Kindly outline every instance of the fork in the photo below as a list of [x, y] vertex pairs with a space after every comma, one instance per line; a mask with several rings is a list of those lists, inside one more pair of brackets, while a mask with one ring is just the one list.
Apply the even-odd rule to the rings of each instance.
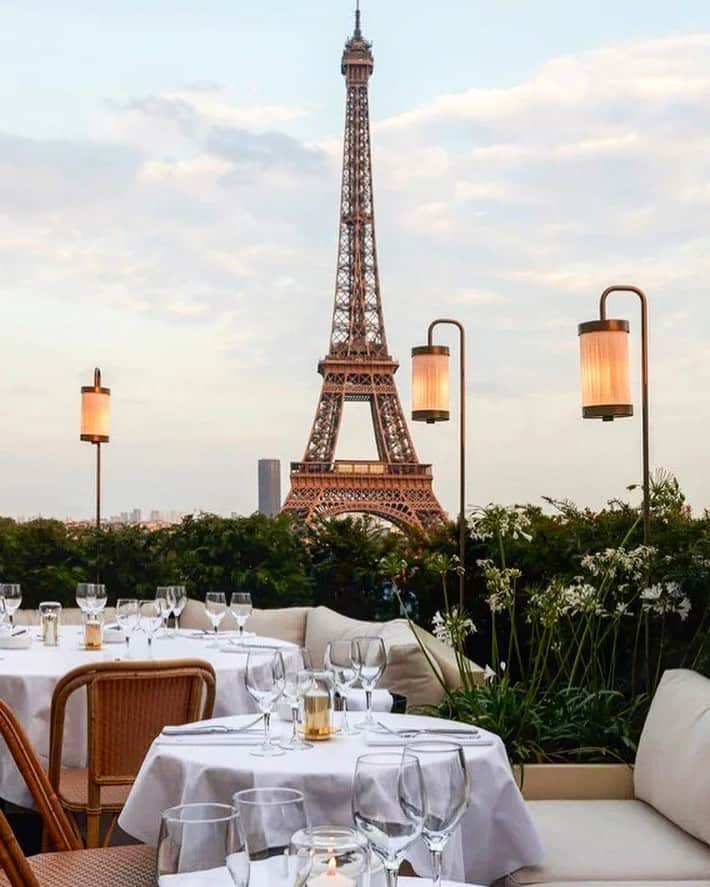
[[408, 738], [426, 734], [427, 735], [460, 736], [478, 736], [480, 731], [476, 728], [471, 729], [441, 728], [411, 728], [393, 729], [389, 727], [381, 721], [377, 721], [377, 725], [385, 732], [403, 738]]
[[253, 721], [240, 727], [232, 727], [222, 724], [216, 724], [190, 727], [176, 726], [167, 726], [163, 728], [162, 735], [169, 736], [188, 736], [192, 735], [196, 736], [209, 735], [234, 735], [247, 732], [261, 723], [263, 716], [260, 716]]

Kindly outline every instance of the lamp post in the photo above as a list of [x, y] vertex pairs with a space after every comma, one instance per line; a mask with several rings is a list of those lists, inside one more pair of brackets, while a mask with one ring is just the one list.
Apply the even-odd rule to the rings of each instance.
[[463, 611], [464, 601], [466, 528], [465, 517], [466, 392], [465, 381], [465, 329], [459, 321], [446, 318], [437, 318], [429, 324], [427, 336], [427, 345], [412, 348], [412, 420], [430, 424], [450, 420], [449, 401], [449, 364], [450, 348], [433, 344], [433, 332], [437, 325], [452, 325], [459, 331], [460, 352], [460, 435], [459, 448], [460, 470], [459, 499], [459, 611]]
[[648, 306], [646, 294], [635, 286], [617, 285], [606, 288], [600, 297], [600, 319], [579, 324], [583, 418], [600, 418], [604, 421], [612, 421], [616, 418], [633, 416], [633, 405], [631, 401], [628, 338], [630, 327], [627, 320], [607, 319], [606, 304], [608, 296], [613, 292], [631, 292], [639, 298], [641, 305], [641, 324], [642, 346], [641, 355], [643, 499], [643, 537], [645, 545], [649, 545], [651, 536], [650, 517], [649, 419], [648, 370]]
[[110, 389], [101, 386], [101, 372], [99, 368], [94, 369], [94, 384], [90, 386], [82, 386], [81, 391], [81, 422], [80, 439], [96, 445], [96, 528], [100, 529], [101, 517], [101, 444], [109, 442], [110, 400]]

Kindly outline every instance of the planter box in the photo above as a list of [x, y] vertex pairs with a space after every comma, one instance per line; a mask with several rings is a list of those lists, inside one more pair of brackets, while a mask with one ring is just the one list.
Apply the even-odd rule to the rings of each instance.
[[569, 800], [630, 799], [634, 798], [633, 787], [633, 766], [626, 764], [527, 764], [522, 769], [516, 765], [514, 769], [516, 779], [526, 800]]

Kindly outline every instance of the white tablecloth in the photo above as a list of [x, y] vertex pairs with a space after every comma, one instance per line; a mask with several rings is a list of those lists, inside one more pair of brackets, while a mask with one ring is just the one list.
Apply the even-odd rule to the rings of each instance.
[[[220, 869], [214, 869], [206, 873], [195, 873], [191, 874], [162, 876], [159, 881], [159, 887], [234, 887], [234, 883], [226, 868]], [[419, 879], [400, 876], [398, 880], [398, 887], [427, 887], [426, 883]], [[384, 875], [371, 875], [370, 887], [385, 887]], [[450, 881], [442, 881], [441, 887], [475, 887], [475, 885], [467, 885]], [[253, 877], [250, 881], [250, 887], [273, 887], [273, 885], [252, 884]]]
[[[126, 832], [145, 843], [156, 845], [162, 810], [175, 805], [198, 802], [229, 802], [236, 791], [255, 786], [293, 787], [304, 792], [312, 824], [352, 825], [351, 802], [352, 781], [357, 757], [372, 750], [363, 737], [338, 735], [309, 751], [291, 752], [279, 757], [261, 758], [251, 755], [249, 747], [218, 740], [204, 746], [155, 741], [145, 760], [118, 823]], [[444, 870], [447, 877], [486, 884], [523, 866], [540, 864], [543, 855], [538, 836], [512, 775], [503, 743], [490, 733], [490, 745], [465, 747], [472, 785], [472, 803], [445, 853]], [[408, 715], [383, 714], [378, 717], [387, 725], [399, 727], [442, 727], [446, 721]], [[418, 874], [427, 875], [430, 870], [427, 850], [420, 841], [409, 850], [408, 858]], [[249, 719], [235, 718], [226, 722], [238, 725]], [[275, 722], [275, 729], [285, 729], [285, 725]]]
[[[0, 650], [0, 697], [9, 704], [28, 734], [32, 746], [46, 766], [48, 753], [51, 697], [55, 687], [61, 677], [73, 668], [92, 662], [111, 661], [125, 656], [125, 643], [105, 644], [101, 652], [86, 651], [80, 648], [82, 629], [72, 626], [64, 626], [59, 647], [45, 647], [40, 640], [34, 639], [31, 648], [24, 650]], [[172, 659], [197, 658], [210, 662], [216, 670], [217, 688], [214, 714], [218, 717], [253, 712], [256, 708], [244, 685], [245, 652], [228, 652], [208, 647], [211, 638], [194, 638], [194, 632], [184, 631], [174, 639], [157, 637], [153, 643], [154, 658], [162, 660]], [[79, 691], [68, 703], [64, 739], [64, 764], [70, 767], [86, 767], [86, 709], [85, 694]], [[31, 799], [6, 749], [0, 739], [0, 798], [24, 806], [31, 806]], [[149, 658], [146, 635], [139, 630], [131, 641], [131, 657], [137, 659]], [[246, 643], [293, 646], [273, 639], [250, 637]], [[222, 648], [228, 649], [227, 637], [221, 639]]]

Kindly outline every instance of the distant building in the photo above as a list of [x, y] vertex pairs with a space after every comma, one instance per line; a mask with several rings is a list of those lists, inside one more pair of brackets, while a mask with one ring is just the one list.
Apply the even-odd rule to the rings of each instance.
[[259, 459], [258, 464], [258, 512], [271, 518], [279, 513], [281, 506], [281, 490], [280, 461], [276, 459]]
[[141, 523], [142, 519], [142, 510], [139, 508], [134, 508], [130, 515], [130, 523], [136, 525]]

